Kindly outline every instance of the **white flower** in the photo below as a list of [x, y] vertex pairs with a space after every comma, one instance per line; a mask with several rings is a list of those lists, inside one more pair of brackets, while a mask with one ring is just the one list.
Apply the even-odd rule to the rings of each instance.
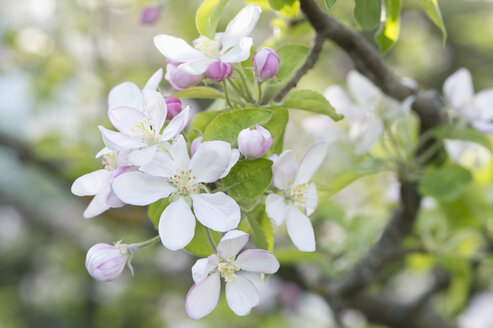
[[316, 187], [314, 183], [310, 183], [311, 178], [321, 164], [326, 155], [328, 143], [323, 141], [315, 144], [306, 152], [299, 164], [297, 165], [295, 153], [291, 150], [285, 150], [274, 162], [273, 167], [273, 185], [282, 192], [268, 195], [266, 202], [266, 211], [268, 216], [275, 224], [280, 225], [286, 218], [288, 233], [295, 246], [302, 251], [310, 252], [315, 250], [315, 240], [313, 228], [308, 217], [315, 209], [318, 203], [318, 199]]
[[112, 185], [113, 180], [121, 174], [135, 170], [135, 168], [127, 164], [125, 153], [116, 153], [106, 148], [98, 153], [97, 157], [103, 156], [103, 167], [105, 168], [84, 175], [75, 180], [71, 188], [71, 192], [78, 196], [96, 195], [82, 215], [86, 218], [90, 218], [98, 215], [111, 208], [120, 207], [126, 205], [116, 195], [113, 190]]
[[223, 192], [208, 193], [205, 184], [212, 183], [225, 176], [238, 159], [240, 153], [232, 151], [228, 143], [221, 141], [209, 141], [201, 144], [191, 159], [188, 153], [186, 142], [181, 134], [168, 148], [169, 153], [161, 152], [156, 153], [154, 160], [140, 168], [142, 172], [136, 171], [120, 175], [113, 183], [114, 190], [118, 197], [128, 204], [137, 205], [147, 205], [168, 196], [171, 202], [162, 214], [159, 223], [159, 233], [164, 246], [172, 250], [182, 249], [193, 239], [196, 222], [195, 217], [205, 226], [213, 230], [223, 232], [236, 228], [240, 220], [240, 209], [237, 203]]
[[445, 139], [444, 142], [445, 148], [452, 161], [472, 170], [484, 167], [492, 160], [492, 156], [489, 150], [477, 143], [460, 140]]
[[156, 47], [167, 59], [176, 62], [181, 63], [178, 68], [190, 74], [198, 75], [206, 72], [210, 64], [219, 61], [226, 63], [236, 63], [244, 61], [249, 58], [252, 44], [252, 38], [248, 37], [254, 28], [260, 15], [261, 11], [260, 7], [252, 4], [245, 7], [238, 14], [228, 25], [224, 33], [216, 33], [214, 40], [201, 36], [193, 42], [194, 48], [181, 39], [164, 34], [155, 36], [154, 41]]
[[217, 254], [212, 255], [207, 258], [199, 259], [192, 268], [192, 275], [195, 283], [189, 291], [186, 300], [186, 312], [193, 319], [199, 319], [209, 314], [216, 306], [219, 298], [221, 286], [220, 280], [221, 276], [225, 281], [226, 299], [229, 306], [235, 314], [242, 316], [247, 315], [259, 302], [258, 290], [248, 276], [246, 272], [273, 274], [279, 269], [279, 262], [272, 253], [262, 249], [252, 249], [246, 250], [237, 256], [238, 252], [246, 245], [249, 235], [236, 229], [225, 234], [217, 247]]
[[[392, 120], [406, 112], [409, 111], [413, 97], [406, 100], [401, 104], [387, 97], [370, 81], [365, 77], [356, 71], [350, 71], [347, 77], [347, 85], [350, 95], [341, 87], [336, 85], [328, 87], [324, 93], [324, 95], [338, 112], [344, 114], [350, 124], [349, 137], [356, 145], [356, 154], [362, 154], [367, 153], [375, 143], [383, 135], [384, 129], [384, 120]], [[353, 103], [350, 94], [354, 100]]]
[[443, 91], [446, 101], [450, 105], [457, 115], [482, 133], [489, 134], [493, 133], [493, 88], [485, 90], [475, 94], [471, 75], [468, 69], [462, 68], [446, 79], [443, 87]]

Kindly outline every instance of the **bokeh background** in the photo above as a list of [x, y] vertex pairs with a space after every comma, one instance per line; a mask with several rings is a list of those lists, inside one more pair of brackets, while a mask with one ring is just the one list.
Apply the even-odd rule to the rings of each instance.
[[[302, 291], [298, 286], [272, 276], [264, 284], [261, 303], [248, 317], [237, 317], [229, 310], [223, 296], [217, 309], [208, 317], [197, 322], [186, 317], [184, 306], [185, 295], [192, 284], [190, 269], [195, 259], [184, 251], [172, 252], [159, 245], [142, 251], [133, 261], [136, 274], [132, 278], [128, 270], [112, 283], [95, 282], [86, 272], [84, 262], [87, 249], [96, 242], [137, 242], [153, 237], [156, 233], [145, 208], [127, 207], [111, 210], [94, 219], [83, 220], [82, 213], [90, 198], [76, 198], [70, 192], [70, 185], [79, 176], [100, 168], [100, 162], [93, 157], [103, 146], [97, 125], [110, 126], [107, 117], [106, 97], [111, 87], [128, 80], [142, 86], [154, 71], [166, 65], [164, 59], [153, 45], [152, 36], [161, 33], [173, 34], [190, 41], [197, 37], [193, 18], [200, 0], [171, 0], [160, 3], [160, 16], [154, 24], [143, 24], [140, 18], [142, 10], [155, 3], [139, 0], [7, 0], [0, 3], [0, 328], [45, 327], [103, 328], [146, 327], [332, 327], [334, 320], [330, 309], [319, 296]], [[479, 203], [447, 213], [427, 198], [415, 232], [426, 238], [429, 248], [448, 258], [453, 277], [452, 285], [434, 301], [441, 314], [460, 323], [462, 328], [493, 328], [493, 258], [484, 248], [493, 235], [493, 200], [491, 155], [480, 150], [473, 150], [461, 160], [472, 169], [477, 183], [474, 194]], [[441, 90], [444, 79], [460, 67], [468, 67], [473, 74], [476, 91], [493, 86], [493, 3], [486, 1], [442, 0], [440, 4], [449, 35], [444, 47], [440, 32], [425, 15], [415, 0], [404, 0], [400, 40], [384, 59], [402, 76], [413, 79], [426, 88]], [[317, 233], [319, 252], [307, 256], [292, 250], [280, 229], [276, 245], [281, 262], [287, 265], [294, 263], [308, 276], [323, 273], [332, 276], [342, 275], [364, 254], [379, 235], [399, 197], [396, 176], [387, 172], [381, 172], [359, 180], [323, 202], [313, 218]], [[272, 11], [265, 11], [253, 35], [256, 50], [265, 45], [278, 49], [283, 44], [310, 45], [313, 35], [309, 25], [298, 18], [288, 19]], [[416, 299], [429, 285], [437, 254], [410, 254], [384, 292], [400, 302]], [[301, 86], [323, 92], [331, 83], [343, 84], [352, 64], [341, 50], [327, 42], [317, 66], [301, 81]], [[337, 139], [338, 129], [325, 118], [316, 117], [317, 125], [308, 114], [292, 112], [286, 136], [286, 147], [294, 148], [300, 157], [308, 144], [320, 138]], [[329, 188], [333, 177], [358, 166], [358, 162], [347, 143], [334, 141], [317, 180], [322, 190]], [[333, 10], [333, 15], [345, 24], [358, 29], [352, 14], [353, 2], [339, 0]], [[345, 327], [372, 327], [360, 313], [349, 311], [341, 315]], [[217, 30], [222, 30], [233, 15], [244, 5], [244, 1], [230, 1]], [[189, 101], [195, 112], [207, 108], [209, 101]], [[161, 86], [164, 94], [172, 94], [165, 81]]]

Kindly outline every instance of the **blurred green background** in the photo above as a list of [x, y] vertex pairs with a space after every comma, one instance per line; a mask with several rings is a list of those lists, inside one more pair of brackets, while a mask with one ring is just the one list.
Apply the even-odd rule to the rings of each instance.
[[[94, 219], [83, 220], [82, 213], [90, 198], [76, 198], [70, 192], [70, 185], [79, 176], [100, 168], [100, 162], [93, 157], [103, 147], [97, 125], [108, 126], [106, 98], [111, 87], [128, 80], [142, 86], [154, 71], [166, 65], [164, 59], [153, 45], [152, 36], [161, 33], [175, 35], [190, 41], [197, 37], [193, 16], [201, 0], [164, 1], [158, 22], [152, 25], [140, 23], [140, 12], [153, 2], [138, 0], [7, 0], [0, 3], [0, 328], [45, 327], [95, 327], [99, 328], [150, 327], [331, 327], [333, 323], [331, 311], [322, 299], [274, 276], [267, 279], [261, 291], [262, 302], [248, 317], [237, 317], [228, 309], [223, 296], [217, 309], [208, 317], [197, 322], [185, 316], [184, 298], [192, 282], [190, 269], [196, 259], [183, 251], [173, 252], [158, 246], [143, 251], [134, 260], [135, 278], [126, 270], [121, 277], [110, 283], [96, 282], [89, 277], [84, 266], [85, 252], [96, 242], [138, 242], [152, 237], [156, 234], [144, 208], [132, 207], [111, 210]], [[438, 261], [453, 273], [452, 286], [435, 301], [441, 313], [452, 320], [459, 318], [462, 327], [493, 327], [481, 314], [493, 312], [493, 257], [483, 249], [493, 235], [492, 176], [491, 156], [479, 164], [466, 157], [477, 183], [469, 188], [467, 202], [441, 207], [429, 199], [415, 229], [432, 254], [410, 254], [405, 266], [394, 270], [386, 294], [398, 301], [412, 300], [430, 284], [430, 273]], [[473, 74], [476, 91], [493, 86], [493, 3], [486, 1], [442, 0], [440, 4], [449, 36], [443, 47], [440, 31], [429, 21], [415, 0], [404, 0], [400, 40], [384, 58], [401, 76], [414, 79], [423, 87], [441, 89], [444, 79], [461, 66], [469, 68]], [[299, 270], [311, 275], [341, 276], [363, 255], [378, 237], [398, 199], [396, 177], [384, 172], [360, 180], [322, 203], [313, 218], [317, 233], [319, 252], [307, 256], [293, 251], [280, 228], [276, 247], [282, 264], [299, 263]], [[272, 11], [265, 11], [253, 35], [256, 50], [266, 44], [276, 49], [285, 44], [310, 45], [314, 35], [307, 22], [285, 18]], [[345, 85], [345, 76], [352, 66], [348, 56], [328, 42], [317, 65], [301, 82], [301, 86], [322, 92], [332, 83]], [[285, 147], [295, 148], [300, 157], [310, 142], [332, 134], [330, 121], [317, 132], [307, 121], [308, 115], [292, 111]], [[321, 190], [329, 188], [333, 177], [358, 166], [358, 161], [345, 143], [333, 143], [317, 181]], [[331, 13], [345, 24], [357, 29], [352, 13], [353, 1], [339, 0]], [[346, 311], [341, 318], [346, 327], [373, 327], [358, 312]], [[230, 18], [244, 5], [244, 1], [230, 1], [218, 30], [223, 30]], [[188, 101], [194, 110], [199, 111], [210, 105], [207, 101]], [[472, 326], [468, 320], [482, 320], [483, 326]], [[165, 81], [163, 92], [170, 95], [169, 86]], [[371, 40], [371, 33], [363, 32]]]

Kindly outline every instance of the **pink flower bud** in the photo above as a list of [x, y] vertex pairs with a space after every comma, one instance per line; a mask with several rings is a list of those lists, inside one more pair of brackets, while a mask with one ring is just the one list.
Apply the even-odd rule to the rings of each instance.
[[182, 70], [177, 68], [179, 66], [169, 63], [166, 68], [166, 72], [165, 79], [168, 80], [172, 87], [177, 90], [181, 90], [189, 88], [195, 86], [203, 80], [203, 75], [194, 75], [187, 73]]
[[98, 243], [90, 248], [86, 257], [85, 265], [90, 275], [96, 280], [108, 282], [117, 278], [122, 272], [130, 255], [125, 245], [118, 245], [113, 246], [105, 243]]
[[255, 130], [245, 129], [240, 132], [238, 138], [238, 147], [240, 152], [246, 157], [251, 159], [255, 159], [259, 158], [264, 155], [267, 151], [273, 144], [273, 137], [268, 130], [264, 128], [257, 124]]
[[261, 48], [253, 57], [253, 65], [257, 76], [263, 80], [269, 79], [275, 76], [279, 70], [280, 62], [279, 58], [276, 52], [269, 48]]
[[160, 12], [158, 7], [154, 6], [148, 6], [141, 12], [140, 19], [141, 23], [146, 24], [154, 24], [158, 19], [160, 15]]
[[206, 75], [211, 81], [216, 82], [220, 82], [224, 80], [229, 78], [232, 75], [233, 71], [233, 64], [229, 63], [225, 63], [220, 61], [217, 61], [211, 64], [210, 64], [207, 70]]
[[175, 97], [169, 97], [165, 99], [165, 100], [167, 107], [167, 113], [166, 120], [170, 120], [180, 113], [182, 110], [182, 105], [181, 100]]
[[193, 156], [202, 142], [203, 138], [203, 136], [198, 136], [200, 137], [195, 138], [192, 143], [190, 148], [191, 156]]

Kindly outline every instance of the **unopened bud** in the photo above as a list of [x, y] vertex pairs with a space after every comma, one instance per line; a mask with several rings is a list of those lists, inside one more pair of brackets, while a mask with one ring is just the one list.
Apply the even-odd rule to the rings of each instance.
[[119, 245], [118, 243], [114, 246], [103, 243], [98, 243], [90, 248], [86, 257], [85, 265], [90, 275], [96, 280], [108, 282], [117, 278], [122, 272], [129, 258], [130, 254], [126, 246], [127, 245]]
[[273, 137], [268, 130], [257, 124], [255, 130], [245, 129], [240, 132], [238, 138], [238, 148], [240, 152], [246, 157], [251, 159], [255, 159], [259, 158], [265, 154], [273, 144]]
[[182, 110], [182, 105], [181, 100], [175, 97], [169, 97], [165, 99], [165, 100], [167, 107], [167, 113], [166, 120], [170, 120], [180, 113]]
[[178, 66], [170, 63], [169, 62], [166, 68], [166, 72], [165, 79], [168, 80], [172, 87], [177, 90], [181, 90], [189, 88], [195, 86], [203, 80], [203, 75], [195, 75], [187, 73], [180, 69], [178, 69]]
[[154, 6], [148, 6], [141, 12], [140, 19], [141, 23], [146, 24], [154, 24], [158, 19], [160, 15], [160, 12], [158, 7]]
[[255, 72], [258, 77], [263, 80], [269, 79], [275, 76], [279, 69], [280, 65], [280, 61], [278, 56], [276, 52], [269, 48], [261, 48], [253, 57], [253, 64]]
[[211, 64], [210, 64], [207, 70], [206, 75], [211, 81], [216, 82], [220, 82], [224, 80], [229, 78], [232, 75], [233, 71], [233, 64], [229, 63], [225, 63], [221, 61], [217, 61]]

